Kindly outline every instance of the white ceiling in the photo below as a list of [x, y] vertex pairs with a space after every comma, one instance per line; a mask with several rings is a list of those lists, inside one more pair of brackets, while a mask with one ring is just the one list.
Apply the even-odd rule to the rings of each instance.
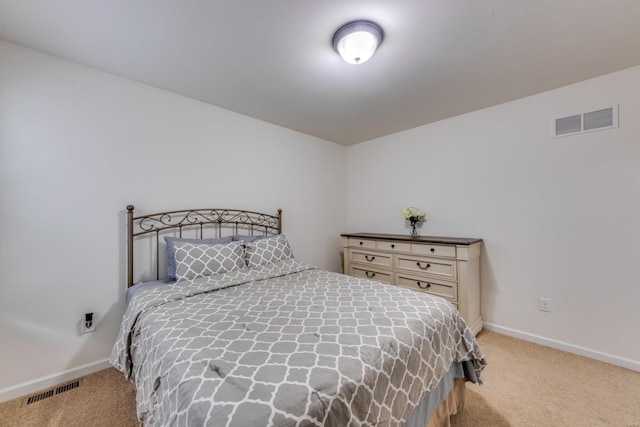
[[[0, 0], [0, 38], [6, 40], [318, 137], [348, 145], [522, 97], [640, 64], [640, 0], [120, 0]], [[364, 65], [347, 65], [331, 48], [332, 33], [345, 22], [357, 19], [373, 20], [385, 28], [385, 40], [374, 57]]]

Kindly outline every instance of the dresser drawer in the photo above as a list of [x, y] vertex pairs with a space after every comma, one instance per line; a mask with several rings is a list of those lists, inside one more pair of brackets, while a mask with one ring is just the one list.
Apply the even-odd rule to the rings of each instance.
[[400, 242], [388, 241], [376, 241], [376, 249], [380, 250], [392, 252], [400, 252], [411, 253], [411, 243]]
[[456, 258], [456, 247], [449, 245], [441, 245], [419, 244], [415, 243], [412, 244], [411, 253], [418, 255], [424, 256], [425, 255], [430, 256], [445, 257]]
[[406, 275], [402, 273], [397, 273], [395, 284], [407, 288], [418, 291], [427, 293], [445, 298], [453, 302], [457, 302], [457, 284], [444, 281], [429, 279], [422, 277], [410, 275]]
[[393, 276], [390, 271], [386, 271], [375, 269], [369, 269], [363, 266], [351, 265], [351, 275], [355, 277], [364, 278], [388, 284], [392, 284], [393, 280]]
[[437, 278], [455, 280], [457, 276], [456, 271], [456, 260], [452, 260], [433, 258], [419, 257], [415, 257], [403, 255], [397, 255], [395, 267], [398, 271], [402, 270], [415, 273], [419, 273], [428, 276], [434, 276]]
[[356, 247], [370, 249], [375, 249], [376, 247], [376, 241], [374, 240], [349, 238], [348, 241], [348, 246], [351, 247]]
[[392, 255], [371, 251], [364, 251], [357, 249], [349, 249], [350, 262], [354, 263], [358, 263], [370, 265], [374, 266], [378, 266], [390, 268], [392, 267]]

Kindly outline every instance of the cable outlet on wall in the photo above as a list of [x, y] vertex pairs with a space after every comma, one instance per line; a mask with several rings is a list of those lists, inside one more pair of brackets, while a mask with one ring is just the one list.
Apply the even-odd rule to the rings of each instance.
[[82, 321], [82, 332], [83, 334], [96, 331], [95, 330], [95, 324], [94, 313], [85, 313], [84, 317]]
[[540, 311], [549, 312], [551, 312], [551, 299], [547, 298], [544, 298], [540, 297], [538, 306]]

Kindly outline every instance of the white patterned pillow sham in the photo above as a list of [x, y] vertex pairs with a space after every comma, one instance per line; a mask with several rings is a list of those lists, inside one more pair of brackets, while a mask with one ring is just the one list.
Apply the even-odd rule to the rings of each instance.
[[232, 242], [225, 244], [219, 244], [213, 245], [189, 243], [185, 242], [183, 243], [175, 243], [176, 271], [176, 277], [178, 281], [224, 273], [246, 267], [245, 258], [244, 247], [241, 242]]
[[281, 234], [276, 236], [262, 239], [252, 242], [246, 242], [246, 259], [248, 267], [253, 267], [269, 263], [273, 263], [284, 260], [293, 258], [293, 252], [286, 238], [283, 234]]

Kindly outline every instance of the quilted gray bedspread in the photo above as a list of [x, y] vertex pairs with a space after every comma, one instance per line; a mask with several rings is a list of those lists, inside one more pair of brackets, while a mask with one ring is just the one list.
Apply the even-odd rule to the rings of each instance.
[[428, 391], [435, 387], [454, 361], [471, 361], [478, 379], [486, 362], [473, 334], [455, 308], [443, 299], [401, 288], [317, 269], [293, 260], [277, 263], [155, 288], [136, 296], [128, 306], [111, 359], [112, 364], [136, 384], [138, 417], [148, 426], [401, 426]]

